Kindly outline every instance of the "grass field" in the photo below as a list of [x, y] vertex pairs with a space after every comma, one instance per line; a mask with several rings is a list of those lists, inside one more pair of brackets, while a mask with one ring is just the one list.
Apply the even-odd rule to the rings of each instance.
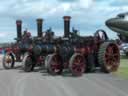
[[115, 73], [116, 75], [126, 79], [128, 79], [128, 57], [121, 57], [119, 70]]

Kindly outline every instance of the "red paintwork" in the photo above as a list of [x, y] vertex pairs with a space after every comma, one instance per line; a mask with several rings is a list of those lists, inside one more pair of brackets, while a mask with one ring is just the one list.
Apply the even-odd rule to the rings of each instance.
[[40, 56], [38, 57], [37, 58], [37, 63], [40, 64], [45, 61], [43, 60], [46, 59], [41, 56]]
[[12, 48], [6, 48], [6, 50], [5, 48], [6, 52], [12, 52]]

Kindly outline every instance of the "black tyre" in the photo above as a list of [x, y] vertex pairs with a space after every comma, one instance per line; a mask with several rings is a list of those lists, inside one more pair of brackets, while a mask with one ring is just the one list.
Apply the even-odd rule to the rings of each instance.
[[23, 70], [26, 72], [31, 72], [33, 69], [33, 61], [31, 57], [27, 52], [24, 56], [22, 63], [23, 65]]
[[56, 54], [52, 54], [48, 56], [50, 57], [47, 58], [47, 63], [46, 67], [48, 68], [46, 68], [49, 74], [54, 75], [58, 75], [62, 73], [63, 69], [62, 61], [61, 56], [60, 56]]
[[98, 63], [99, 63], [101, 67], [101, 71], [105, 72], [106, 73], [114, 72], [117, 71], [118, 67], [119, 67], [120, 59], [120, 54], [119, 50], [118, 45], [112, 42], [103, 42], [105, 43], [101, 44], [98, 54]]
[[87, 57], [87, 67], [86, 72], [94, 72], [95, 70], [95, 59], [94, 54], [89, 54]]
[[13, 54], [14, 53], [6, 52], [4, 55], [2, 62], [4, 68], [6, 69], [10, 69], [14, 68], [15, 60], [15, 58]]

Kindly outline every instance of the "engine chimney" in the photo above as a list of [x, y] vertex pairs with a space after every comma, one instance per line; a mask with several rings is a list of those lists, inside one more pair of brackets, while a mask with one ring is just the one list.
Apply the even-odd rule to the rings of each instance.
[[42, 27], [43, 19], [39, 18], [38, 20], [37, 18], [37, 35], [38, 37], [42, 37]]
[[17, 28], [17, 39], [21, 39], [22, 37], [22, 21], [21, 20], [17, 20], [16, 22]]
[[70, 29], [70, 21], [71, 17], [69, 16], [65, 16], [63, 17], [64, 21], [64, 37], [69, 37]]

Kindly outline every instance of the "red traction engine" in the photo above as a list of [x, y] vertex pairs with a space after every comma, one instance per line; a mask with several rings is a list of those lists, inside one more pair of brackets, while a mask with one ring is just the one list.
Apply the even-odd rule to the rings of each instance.
[[109, 40], [107, 35], [105, 31], [103, 30], [99, 30], [93, 35], [95, 36], [81, 36], [77, 34], [79, 32], [78, 31], [73, 29], [73, 32], [70, 32], [70, 21], [71, 17], [69, 16], [64, 16], [64, 36], [62, 37], [56, 37], [49, 34], [53, 34], [50, 32], [46, 32], [44, 37], [43, 35], [42, 32], [42, 19], [38, 19], [37, 21], [38, 35], [35, 39], [32, 40], [32, 49], [28, 51], [23, 60], [24, 71], [30, 72], [31, 71], [32, 71], [37, 63], [41, 63], [45, 65], [45, 67], [50, 74], [54, 75], [61, 74], [64, 70], [65, 69], [69, 69], [73, 76], [80, 76], [85, 72], [95, 71], [95, 70], [98, 66], [103, 72], [107, 72], [107, 73], [116, 71], [118, 69], [120, 61], [120, 56], [119, 49], [115, 41]]
[[23, 70], [26, 72], [30, 72], [34, 70], [34, 67], [38, 67], [42, 69], [43, 68], [44, 68], [45, 57], [49, 54], [54, 52], [55, 44], [53, 37], [54, 37], [54, 31], [53, 33], [51, 29], [49, 29], [45, 32], [42, 32], [42, 29], [43, 19], [39, 18], [35, 21], [37, 21], [37, 36], [33, 38], [32, 43], [32, 49], [28, 51], [27, 51], [25, 55], [22, 63], [23, 67]]
[[23, 36], [22, 33], [22, 22], [21, 20], [17, 20], [16, 22], [17, 28], [17, 38], [15, 38], [16, 42], [11, 44], [11, 45], [10, 47], [5, 49], [5, 52], [2, 63], [3, 63], [3, 67], [6, 69], [9, 69], [14, 68], [15, 62], [21, 62], [24, 56], [24, 53], [30, 49], [28, 48], [31, 48], [32, 41], [31, 37], [31, 33], [29, 32], [26, 31], [28, 30], [25, 30]]
[[94, 70], [98, 67], [104, 72], [108, 72], [106, 73], [117, 71], [120, 61], [120, 55], [118, 46], [115, 41], [111, 40], [109, 40], [107, 35], [105, 31], [103, 30], [99, 30], [93, 35], [95, 36], [81, 36], [77, 34], [77, 30], [73, 30], [73, 32], [70, 32], [70, 21], [71, 17], [69, 16], [65, 16], [64, 19], [64, 37], [58, 38], [58, 41], [55, 46], [57, 50], [51, 54], [48, 55], [45, 60], [46, 69], [47, 69], [49, 73], [53, 75], [60, 74], [63, 72], [63, 69], [68, 68], [70, 72], [71, 72], [73, 76], [80, 76], [85, 72], [96, 71]]

